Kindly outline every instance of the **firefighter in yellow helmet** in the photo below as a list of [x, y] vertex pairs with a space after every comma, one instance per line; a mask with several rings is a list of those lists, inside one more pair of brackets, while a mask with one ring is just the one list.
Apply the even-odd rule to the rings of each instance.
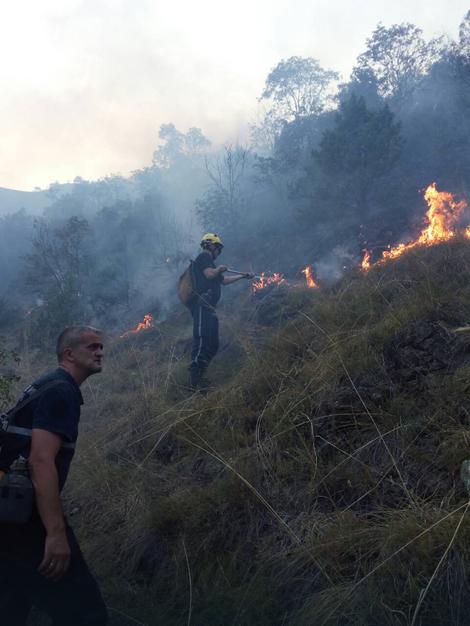
[[217, 352], [219, 344], [219, 325], [215, 310], [221, 295], [221, 286], [231, 284], [243, 278], [252, 279], [254, 275], [249, 273], [227, 277], [223, 274], [228, 270], [225, 265], [216, 266], [214, 262], [222, 252], [224, 246], [220, 237], [214, 233], [206, 233], [200, 243], [202, 250], [193, 263], [193, 277], [196, 296], [191, 307], [191, 312], [193, 319], [193, 343], [189, 370], [190, 374], [190, 385], [192, 389], [202, 389], [207, 385], [203, 380], [203, 375], [212, 359]]

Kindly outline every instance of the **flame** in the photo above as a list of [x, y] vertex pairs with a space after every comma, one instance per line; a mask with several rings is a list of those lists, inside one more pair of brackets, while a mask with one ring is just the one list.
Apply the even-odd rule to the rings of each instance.
[[270, 285], [275, 284], [280, 284], [285, 282], [284, 276], [280, 273], [274, 273], [268, 276], [266, 272], [262, 272], [258, 280], [253, 281], [251, 288], [253, 294], [254, 294]]
[[[283, 284], [295, 288], [300, 286], [300, 282], [291, 283], [286, 279], [284, 277], [282, 273], [273, 273], [271, 274], [262, 272], [258, 280], [253, 281], [251, 288], [252, 294], [254, 294], [270, 285], [277, 284]], [[318, 288], [319, 286], [313, 276], [313, 270], [311, 266], [307, 266], [300, 271], [304, 274], [306, 282], [308, 288]]]
[[368, 271], [371, 267], [371, 261], [370, 263], [371, 256], [371, 252], [364, 248], [363, 253], [364, 253], [363, 258], [361, 264], [361, 269], [364, 271]]
[[313, 270], [311, 266], [306, 266], [305, 268], [301, 270], [305, 277], [307, 286], [309, 288], [316, 288], [319, 286], [316, 282], [313, 277]]
[[151, 328], [153, 325], [153, 316], [150, 314], [145, 314], [142, 322], [138, 323], [138, 325], [133, 329], [127, 331], [120, 337], [122, 338], [130, 334], [134, 334], [139, 332], [143, 330]]
[[[401, 243], [382, 253], [382, 262], [400, 256], [405, 252], [416, 247], [423, 246], [428, 246], [438, 243], [450, 240], [456, 235], [456, 229], [464, 211], [467, 207], [467, 203], [463, 200], [457, 202], [452, 193], [443, 191], [439, 192], [435, 183], [431, 183], [425, 191], [424, 196], [428, 206], [426, 214], [426, 225], [421, 232], [417, 239], [407, 244]], [[468, 228], [465, 232], [467, 236]]]

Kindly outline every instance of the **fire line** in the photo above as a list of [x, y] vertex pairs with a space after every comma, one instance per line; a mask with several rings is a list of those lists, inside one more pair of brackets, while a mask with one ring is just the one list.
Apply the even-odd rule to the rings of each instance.
[[135, 334], [143, 330], [150, 329], [153, 325], [153, 316], [150, 314], [145, 314], [144, 317], [143, 321], [139, 323], [138, 324], [135, 328], [127, 331], [122, 335], [121, 334], [121, 338], [128, 336], [130, 334]]
[[[457, 226], [467, 206], [466, 200], [456, 201], [452, 193], [444, 191], [438, 191], [436, 183], [432, 183], [425, 189], [424, 198], [428, 206], [425, 218], [425, 225], [420, 234], [415, 240], [408, 243], [400, 243], [384, 251], [376, 264], [381, 264], [398, 257], [410, 250], [419, 247], [426, 247], [449, 240], [463, 231]], [[371, 252], [365, 249], [361, 265], [362, 270], [368, 271], [372, 265], [370, 262]], [[470, 226], [463, 230], [464, 237], [470, 238]]]
[[251, 288], [253, 294], [254, 294], [270, 285], [275, 284], [280, 284], [286, 282], [282, 274], [280, 273], [274, 273], [270, 275], [266, 272], [262, 272], [260, 276], [259, 280], [253, 281]]
[[[280, 273], [272, 273], [262, 272], [258, 280], [253, 281], [251, 289], [253, 295], [271, 285], [280, 285], [282, 284], [291, 287], [297, 287], [302, 286], [297, 282], [292, 284]], [[309, 289], [318, 288], [319, 286], [315, 280], [313, 274], [313, 270], [311, 266], [306, 266], [300, 271], [305, 277], [306, 285]]]

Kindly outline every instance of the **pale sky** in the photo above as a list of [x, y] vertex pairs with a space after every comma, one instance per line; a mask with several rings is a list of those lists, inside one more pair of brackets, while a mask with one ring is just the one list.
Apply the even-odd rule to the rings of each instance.
[[67, 182], [78, 176], [91, 180], [111, 174], [127, 175], [133, 170], [149, 165], [157, 142], [159, 124], [172, 122], [184, 133], [192, 126], [200, 127], [215, 144], [247, 140], [247, 125], [255, 119], [257, 104], [267, 74], [281, 59], [296, 55], [314, 57], [326, 68], [339, 71], [346, 80], [357, 56], [365, 49], [365, 41], [380, 21], [386, 26], [409, 21], [422, 28], [427, 37], [444, 34], [456, 37], [459, 23], [470, 7], [467, 0], [274, 0], [93, 0], [0, 0], [0, 77], [2, 92], [0, 99], [0, 187], [32, 190], [36, 185], [45, 188], [53, 181]]

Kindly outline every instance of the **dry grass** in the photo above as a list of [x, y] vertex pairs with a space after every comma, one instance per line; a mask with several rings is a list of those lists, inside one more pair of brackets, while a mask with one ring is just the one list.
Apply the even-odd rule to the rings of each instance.
[[467, 495], [458, 479], [459, 463], [468, 456], [469, 366], [466, 335], [449, 340], [454, 360], [435, 370], [431, 358], [415, 378], [400, 377], [387, 358], [389, 348], [404, 329], [421, 320], [449, 329], [470, 322], [470, 245], [458, 242], [413, 254], [363, 275], [350, 275], [332, 289], [321, 292], [282, 291], [261, 302], [246, 299], [230, 306], [221, 314], [223, 348], [210, 371], [217, 389], [205, 396], [191, 395], [185, 388], [190, 330], [187, 317], [176, 317], [141, 336], [114, 343], [104, 375], [92, 379], [87, 390], [88, 412], [68, 494], [69, 508], [79, 511], [71, 518], [105, 590], [117, 624], [202, 625], [386, 624], [395, 625], [467, 624], [470, 599], [466, 573], [470, 557]]

